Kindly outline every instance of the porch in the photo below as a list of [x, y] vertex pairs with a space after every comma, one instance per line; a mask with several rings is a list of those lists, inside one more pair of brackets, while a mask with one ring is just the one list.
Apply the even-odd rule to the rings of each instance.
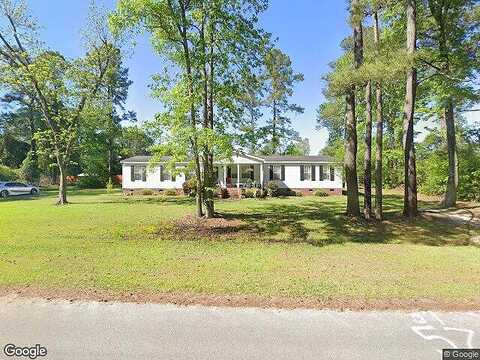
[[246, 188], [259, 188], [263, 187], [264, 172], [262, 164], [226, 164], [224, 165], [219, 165], [215, 166], [217, 177], [217, 184], [223, 188], [228, 188], [226, 189], [235, 188], [239, 189]]

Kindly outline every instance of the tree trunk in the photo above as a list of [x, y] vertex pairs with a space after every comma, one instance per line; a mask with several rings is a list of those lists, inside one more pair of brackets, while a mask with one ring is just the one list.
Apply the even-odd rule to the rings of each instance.
[[454, 109], [452, 101], [449, 100], [444, 110], [444, 119], [446, 128], [448, 159], [449, 166], [448, 167], [448, 177], [446, 189], [442, 202], [442, 206], [446, 208], [456, 206], [456, 195], [458, 183], [458, 163], [456, 149], [456, 141], [454, 117]]
[[[375, 178], [375, 216], [377, 220], [382, 221], [383, 219], [383, 105], [382, 86], [380, 82], [376, 82], [376, 87], [376, 155]], [[376, 51], [377, 55], [380, 55], [380, 35], [378, 13], [374, 12], [374, 19], [375, 24], [374, 33], [374, 38]]]
[[277, 115], [278, 117], [277, 111], [277, 107], [275, 99], [273, 102], [273, 113], [272, 132], [272, 153], [275, 154], [277, 153], [277, 149], [279, 144], [279, 141], [277, 135], [277, 128], [276, 130], [277, 122]]
[[[208, 55], [206, 41], [203, 30], [201, 34], [203, 42], [204, 61], [203, 66], [204, 83], [203, 96], [204, 116], [203, 127], [207, 129], [213, 129], [213, 119], [214, 115], [213, 100], [214, 68], [213, 51], [214, 43], [214, 33], [212, 19], [209, 19]], [[213, 174], [213, 153], [207, 144], [204, 148], [203, 158], [204, 178], [204, 186], [205, 190], [204, 195], [204, 201], [206, 212], [206, 218], [212, 218], [215, 216], [214, 195], [215, 180]]]
[[[357, 160], [357, 135], [355, 105], [355, 85], [348, 92], [346, 98], [347, 109], [346, 118], [346, 134], [345, 157], [344, 161], [345, 169], [345, 174], [347, 186], [347, 209], [346, 214], [353, 217], [360, 216], [359, 198], [358, 191]], [[361, 20], [356, 20], [353, 23], [354, 53], [355, 67], [357, 70], [361, 65], [363, 61], [363, 37]], [[359, 0], [351, 0], [352, 18], [356, 17], [355, 12], [356, 8], [359, 4]]]
[[33, 100], [29, 105], [29, 116], [30, 138], [30, 157], [32, 164], [32, 181], [34, 182], [38, 181], [40, 176], [40, 172], [38, 164], [37, 143], [35, 137], [36, 130], [35, 123], [35, 117], [33, 112], [34, 106]]
[[345, 177], [347, 188], [347, 210], [346, 212], [347, 216], [351, 216], [355, 217], [360, 215], [357, 170], [356, 164], [357, 144], [357, 135], [355, 113], [355, 96], [354, 89], [351, 89], [347, 95], [346, 101], [347, 105], [346, 124], [346, 139], [344, 164], [345, 168]]
[[112, 150], [113, 146], [112, 141], [110, 138], [108, 141], [108, 155], [107, 153], [108, 159], [108, 170], [109, 178], [111, 181], [113, 177], [112, 168], [112, 162], [113, 152]]
[[[189, 40], [187, 36], [187, 30], [188, 26], [186, 16], [186, 9], [183, 3], [180, 5], [182, 24], [179, 31], [182, 39], [182, 43], [185, 59], [186, 73], [188, 81], [188, 97], [190, 100], [190, 124], [193, 130], [196, 131], [197, 123], [195, 106], [193, 99], [194, 95], [192, 70], [190, 49], [189, 46]], [[204, 188], [202, 180], [202, 176], [200, 162], [199, 148], [196, 134], [193, 134], [190, 140], [195, 163], [196, 185], [196, 213], [197, 217], [203, 217], [203, 196]]]
[[372, 109], [371, 98], [372, 96], [371, 81], [368, 81], [365, 89], [365, 93], [366, 113], [365, 111], [366, 121], [365, 139], [364, 180], [364, 215], [367, 220], [371, 219], [372, 211], [372, 192], [371, 169], [372, 138]]
[[66, 172], [66, 167], [64, 162], [57, 155], [57, 163], [59, 171], [59, 190], [57, 202], [57, 205], [64, 205], [68, 204], [67, 197], [67, 193]]
[[[458, 163], [456, 149], [456, 141], [453, 98], [450, 96], [445, 103], [443, 111], [443, 120], [446, 131], [448, 159], [448, 178], [444, 196], [441, 203], [442, 207], [448, 208], [456, 206], [456, 201], [458, 181]], [[437, 3], [431, 0], [428, 3], [432, 14], [438, 27], [439, 35], [438, 37], [440, 54], [444, 64], [443, 68], [446, 74], [450, 74], [450, 57], [447, 39], [448, 39], [447, 21], [451, 21], [448, 11], [450, 6], [448, 2]]]
[[[412, 218], [418, 214], [417, 203], [417, 190], [416, 167], [414, 140], [414, 118], [417, 78], [416, 68], [412, 67], [407, 71], [406, 92], [404, 110], [403, 135], [404, 162], [404, 208], [403, 212], [405, 217]], [[407, 11], [407, 53], [413, 57], [416, 49], [416, 0], [407, 0], [406, 13]]]

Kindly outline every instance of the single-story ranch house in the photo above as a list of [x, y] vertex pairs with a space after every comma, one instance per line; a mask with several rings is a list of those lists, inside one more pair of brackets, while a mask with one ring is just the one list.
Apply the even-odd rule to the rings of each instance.
[[[219, 161], [214, 163], [218, 185], [223, 188], [239, 190], [243, 188], [256, 187], [265, 187], [270, 180], [278, 182], [279, 187], [288, 188], [308, 195], [319, 189], [331, 194], [342, 194], [342, 167], [331, 158], [326, 156], [283, 156], [279, 155], [267, 156], [243, 154], [237, 154], [229, 161]], [[168, 161], [168, 157], [161, 158], [163, 161], [154, 166], [148, 166], [151, 158], [147, 156], [135, 156], [122, 161], [122, 187], [125, 192], [146, 189], [161, 191], [167, 189], [181, 190], [186, 178], [185, 173], [173, 176], [165, 169], [164, 163]], [[178, 167], [185, 166], [179, 162]]]

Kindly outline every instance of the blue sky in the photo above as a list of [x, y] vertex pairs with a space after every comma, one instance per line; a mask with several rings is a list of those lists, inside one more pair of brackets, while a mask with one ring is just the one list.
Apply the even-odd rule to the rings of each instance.
[[[309, 138], [312, 154], [316, 154], [325, 144], [328, 135], [326, 130], [316, 130], [316, 109], [322, 101], [322, 88], [321, 75], [328, 71], [328, 64], [340, 54], [339, 43], [350, 32], [347, 23], [346, 0], [270, 0], [270, 7], [261, 17], [262, 26], [274, 36], [279, 38], [278, 46], [291, 57], [295, 71], [303, 73], [306, 80], [297, 86], [292, 100], [305, 108], [305, 112], [292, 119], [293, 124], [303, 137]], [[48, 46], [73, 57], [82, 54], [80, 31], [85, 22], [90, 0], [28, 0], [29, 5], [42, 28], [41, 35]], [[161, 104], [150, 97], [149, 85], [151, 81], [151, 76], [162, 69], [162, 60], [152, 53], [148, 37], [144, 36], [137, 39], [137, 45], [126, 63], [130, 70], [130, 77], [133, 82], [129, 95], [127, 108], [137, 112], [139, 120], [146, 121], [152, 118], [155, 113], [161, 110]], [[116, 0], [96, 0], [111, 10], [115, 7]], [[468, 116], [471, 120], [479, 118], [479, 113], [472, 113]]]
[[[348, 34], [348, 27], [346, 23], [346, 2], [341, 0], [271, 0], [269, 9], [261, 17], [262, 26], [274, 36], [279, 38], [279, 47], [291, 57], [295, 70], [304, 74], [306, 80], [297, 86], [293, 101], [305, 108], [305, 113], [292, 118], [294, 127], [304, 137], [309, 137], [312, 153], [316, 153], [326, 144], [327, 132], [316, 130], [316, 109], [322, 100], [321, 87], [321, 75], [328, 71], [328, 63], [340, 54], [339, 42]], [[48, 46], [64, 53], [68, 56], [79, 56], [82, 52], [80, 30], [85, 21], [90, 0], [29, 0], [28, 2], [34, 15], [42, 26], [41, 35]], [[149, 120], [162, 106], [151, 98], [148, 86], [152, 74], [161, 70], [161, 60], [153, 54], [147, 37], [140, 37], [131, 57], [126, 61], [130, 71], [130, 76], [133, 81], [128, 100], [128, 108], [137, 112], [139, 119], [143, 121]], [[98, 3], [113, 9], [115, 5], [116, 0], [97, 0]]]

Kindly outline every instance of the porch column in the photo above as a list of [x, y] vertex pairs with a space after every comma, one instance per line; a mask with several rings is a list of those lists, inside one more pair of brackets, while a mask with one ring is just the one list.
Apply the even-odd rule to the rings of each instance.
[[237, 187], [238, 195], [239, 199], [241, 197], [240, 186], [240, 164], [237, 164]]
[[260, 165], [260, 183], [262, 189], [263, 187], [264, 181], [263, 166], [265, 165], [261, 164]]
[[223, 185], [226, 189], [227, 187], [227, 167], [226, 163], [223, 167]]

